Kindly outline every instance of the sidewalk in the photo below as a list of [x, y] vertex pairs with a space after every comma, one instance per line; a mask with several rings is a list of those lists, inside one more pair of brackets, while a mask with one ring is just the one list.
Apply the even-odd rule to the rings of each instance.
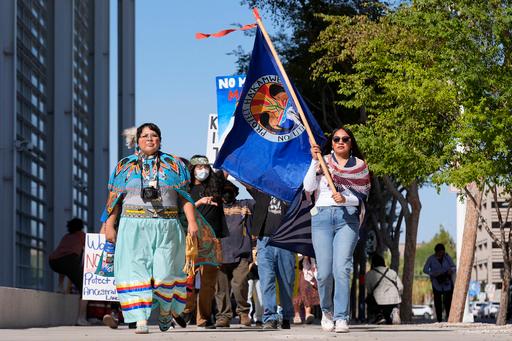
[[81, 327], [64, 327], [0, 330], [0, 340], [74, 340], [176, 340], [242, 340], [246, 341], [301, 340], [330, 340], [335, 339], [355, 341], [367, 340], [376, 341], [470, 341], [512, 341], [512, 325], [500, 327], [488, 324], [459, 324], [449, 325], [445, 323], [436, 323], [434, 324], [417, 324], [394, 326], [356, 325], [351, 327], [351, 332], [347, 334], [324, 333], [318, 325], [307, 325], [292, 326], [292, 330], [278, 330], [270, 331], [252, 328], [242, 328], [238, 325], [233, 325], [231, 329], [203, 330], [197, 330], [194, 326], [184, 329], [178, 328], [164, 333], [160, 332], [157, 326], [150, 326], [150, 335], [136, 335], [125, 326], [113, 330], [103, 326]]

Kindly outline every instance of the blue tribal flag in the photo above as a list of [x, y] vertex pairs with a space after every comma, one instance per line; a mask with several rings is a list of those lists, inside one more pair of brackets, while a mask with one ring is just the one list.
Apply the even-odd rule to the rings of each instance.
[[[288, 202], [292, 201], [301, 187], [303, 180], [311, 161], [309, 138], [287, 87], [260, 29], [258, 27], [249, 68], [240, 99], [234, 114], [234, 125], [226, 137], [213, 167], [226, 171], [238, 180], [273, 196]], [[295, 90], [299, 101], [314, 135], [317, 144], [322, 145], [326, 142], [323, 133], [300, 94]]]

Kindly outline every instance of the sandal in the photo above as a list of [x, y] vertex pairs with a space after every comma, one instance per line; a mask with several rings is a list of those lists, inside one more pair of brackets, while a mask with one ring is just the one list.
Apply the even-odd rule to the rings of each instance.
[[160, 331], [164, 332], [172, 328], [174, 329], [175, 325], [173, 321], [173, 318], [171, 314], [162, 316], [159, 316], [158, 322], [159, 320], [159, 327]]

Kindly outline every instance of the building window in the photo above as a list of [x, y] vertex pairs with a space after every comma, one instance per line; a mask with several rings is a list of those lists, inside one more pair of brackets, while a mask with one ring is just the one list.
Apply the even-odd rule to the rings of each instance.
[[493, 262], [492, 265], [492, 269], [503, 269], [504, 267], [504, 263], [502, 262]]
[[[492, 228], [495, 229], [499, 229], [500, 227], [500, 223], [496, 221], [493, 221], [491, 225]], [[510, 222], [505, 223], [504, 228], [510, 228], [512, 223], [512, 222], [508, 221]]]
[[508, 208], [509, 204], [509, 202], [507, 201], [498, 201], [497, 203], [494, 201], [492, 201], [491, 206], [494, 210], [496, 207], [503, 208]]
[[49, 33], [45, 25], [47, 13], [46, 9], [47, 1], [17, 1], [17, 72], [16, 79], [17, 85], [16, 140], [21, 142], [21, 147], [17, 149], [16, 164], [17, 193], [16, 210], [16, 265], [17, 271], [16, 286], [37, 289], [47, 289], [47, 280], [49, 271], [47, 261], [46, 238], [47, 184], [45, 180], [45, 170], [47, 158], [46, 143], [47, 134], [45, 123], [46, 83], [47, 67], [45, 63], [46, 47], [42, 44]]

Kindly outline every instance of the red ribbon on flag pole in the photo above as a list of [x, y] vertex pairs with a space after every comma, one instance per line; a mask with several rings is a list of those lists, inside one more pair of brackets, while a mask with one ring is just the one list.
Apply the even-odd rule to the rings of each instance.
[[253, 24], [248, 24], [236, 29], [228, 29], [217, 32], [212, 34], [202, 33], [196, 33], [195, 36], [196, 39], [204, 39], [210, 37], [214, 37], [216, 38], [225, 36], [235, 31], [243, 31], [251, 29], [256, 27], [258, 25], [255, 23]]

